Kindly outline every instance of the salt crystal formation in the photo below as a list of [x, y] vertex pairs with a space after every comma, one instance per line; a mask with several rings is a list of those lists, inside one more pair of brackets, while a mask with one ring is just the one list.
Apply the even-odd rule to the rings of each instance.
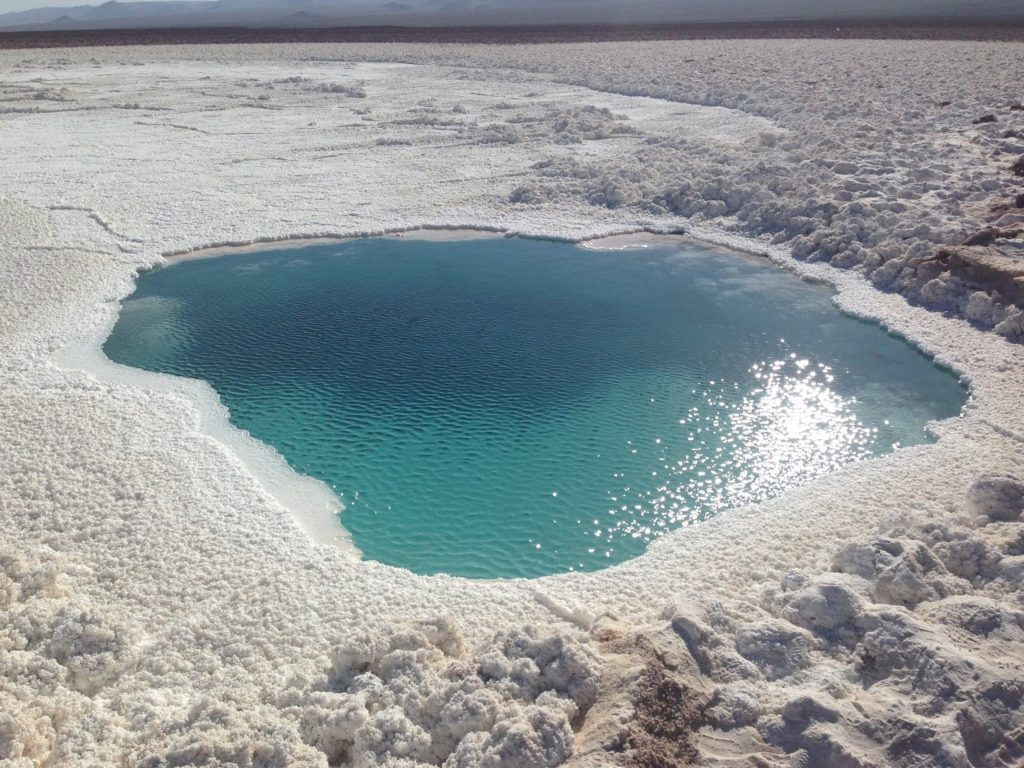
[[[9, 766], [330, 765], [710, 765], [1005, 766], [1024, 762], [1024, 523], [1021, 519], [1024, 425], [1020, 266], [1023, 48], [1018, 44], [761, 40], [524, 46], [330, 45], [86, 49], [0, 52], [0, 516], [0, 756]], [[974, 398], [961, 418], [933, 426], [939, 441], [852, 466], [767, 503], [664, 536], [642, 557], [605, 571], [520, 582], [472, 582], [412, 574], [360, 560], [340, 545], [328, 490], [289, 471], [278, 456], [234, 430], [207, 385], [113, 367], [98, 350], [137, 271], [201, 246], [408, 230], [463, 227], [573, 239], [644, 230], [680, 231], [768, 256], [809, 278], [833, 283], [843, 309], [879, 321], [968, 377]]]

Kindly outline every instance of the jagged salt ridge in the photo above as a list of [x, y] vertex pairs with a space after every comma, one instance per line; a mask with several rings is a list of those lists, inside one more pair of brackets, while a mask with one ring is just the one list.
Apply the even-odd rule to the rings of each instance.
[[[774, 41], [769, 40], [519, 47], [273, 46], [8, 52], [0, 53], [0, 195], [0, 512], [4, 551], [0, 581], [0, 757], [16, 765], [363, 764], [527, 765], [681, 759], [847, 760], [846, 764], [1000, 764], [1019, 737], [1021, 596], [1019, 499], [1012, 483], [979, 477], [1024, 474], [1024, 366], [1011, 303], [996, 288], [926, 264], [933, 247], [954, 244], [992, 221], [992, 211], [1021, 189], [1010, 169], [1023, 114], [1006, 106], [1018, 99], [1024, 47], [1010, 44]], [[626, 231], [687, 229], [704, 238], [766, 252], [789, 267], [835, 284], [844, 308], [882, 321], [969, 377], [976, 396], [963, 418], [935, 426], [941, 441], [856, 465], [776, 500], [661, 539], [641, 558], [604, 572], [505, 584], [416, 577], [313, 542], [281, 500], [294, 502], [295, 477], [228, 426], [209, 388], [105, 367], [95, 353], [136, 273], [168, 254], [216, 244], [401, 230], [466, 226], [575, 239]], [[877, 284], [1002, 331], [993, 334], [875, 289]], [[657, 716], [655, 692], [673, 691], [687, 717], [666, 724]], [[326, 500], [307, 484], [306, 523]]]

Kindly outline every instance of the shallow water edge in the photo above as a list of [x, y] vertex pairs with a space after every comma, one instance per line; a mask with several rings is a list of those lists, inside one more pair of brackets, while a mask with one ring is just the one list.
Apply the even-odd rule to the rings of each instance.
[[98, 342], [94, 339], [64, 348], [54, 356], [54, 363], [60, 368], [82, 371], [102, 384], [125, 384], [172, 396], [185, 398], [195, 405], [199, 415], [199, 429], [241, 463], [260, 488], [292, 513], [297, 522], [315, 543], [335, 548], [344, 553], [358, 558], [361, 554], [348, 533], [337, 521], [344, 507], [330, 488], [314, 478], [295, 472], [275, 449], [232, 424], [218, 393], [206, 381], [147, 371], [115, 363], [102, 352], [102, 345], [116, 321], [116, 314]]

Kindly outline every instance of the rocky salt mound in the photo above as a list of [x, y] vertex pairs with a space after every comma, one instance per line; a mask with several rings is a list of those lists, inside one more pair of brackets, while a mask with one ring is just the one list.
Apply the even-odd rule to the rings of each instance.
[[[453, 766], [558, 765], [1017, 765], [1021, 759], [1022, 523], [1024, 349], [1020, 339], [1020, 82], [1024, 45], [780, 40], [529, 46], [319, 45], [0, 52], [0, 140], [4, 181], [0, 206], [0, 761], [14, 766], [327, 765]], [[523, 582], [474, 582], [410, 574], [356, 559], [328, 542], [323, 523], [292, 514], [309, 485], [228, 425], [214, 394], [202, 385], [113, 368], [97, 352], [137, 271], [202, 245], [415, 229], [464, 226], [573, 239], [640, 230], [686, 232], [763, 253], [810, 278], [834, 283], [842, 308], [881, 321], [968, 377], [975, 397], [962, 418], [935, 425], [938, 442], [858, 464], [755, 508], [737, 510], [655, 541], [644, 556], [606, 571]]]
[[[1019, 279], [1024, 269], [1024, 115], [1019, 83], [998, 64], [1002, 56], [1020, 57], [1020, 45], [982, 51], [962, 49], [963, 58], [938, 77], [921, 77], [924, 58], [880, 48], [874, 60], [852, 62], [853, 48], [821, 42], [794, 49], [782, 42], [759, 47], [757, 53], [729, 43], [663, 51], [665, 56], [642, 61], [626, 47], [613, 49], [624, 65], [618, 70], [594, 62], [582, 51], [575, 70], [562, 61], [550, 67], [575, 82], [607, 90], [734, 108], [767, 117], [793, 133], [763, 132], [752, 146], [718, 147], [711, 153], [684, 133], [647, 142], [626, 170], [578, 161], [537, 165], [538, 179], [515, 189], [510, 200], [532, 201], [578, 195], [594, 205], [683, 215], [692, 223], [708, 222], [727, 232], [759, 237], [782, 246], [797, 259], [857, 270], [881, 289], [896, 291], [915, 302], [968, 319], [1016, 341], [1024, 340], [1024, 297]], [[643, 69], [650, 77], [642, 84], [624, 72]], [[912, 94], [903, 89], [909, 80], [917, 84]], [[830, 72], [823, 56], [836, 66]]]
[[[789, 572], [779, 585], [763, 585], [758, 607], [721, 598], [666, 607], [662, 621], [640, 628], [607, 615], [588, 621], [588, 631], [507, 630], [471, 653], [451, 619], [415, 622], [384, 636], [363, 633], [334, 647], [316, 673], [291, 676], [269, 700], [199, 698], [179, 721], [158, 720], [132, 758], [136, 765], [394, 766], [404, 768], [681, 765], [1008, 766], [1024, 761], [1024, 482], [993, 476], [974, 483], [965, 504], [945, 519], [902, 525], [842, 548], [825, 573]], [[138, 663], [138, 636], [75, 600], [58, 565], [7, 553], [2, 559], [3, 621], [0, 650], [2, 690], [9, 705], [0, 721], [0, 755], [12, 765], [36, 765], [57, 759], [89, 763], [89, 744], [59, 739], [61, 724], [73, 716], [109, 720], [94, 695]], [[137, 703], [137, 717], [154, 717], [157, 700]], [[113, 738], [114, 722], [102, 732]]]
[[1024, 598], [1021, 588], [1024, 546], [1024, 483], [1008, 478], [983, 478], [972, 486], [967, 503], [947, 519], [924, 521], [892, 528], [875, 538], [850, 543], [836, 554], [829, 572], [811, 575], [795, 571], [761, 593], [761, 607], [771, 618], [751, 622], [748, 615], [738, 622], [714, 611], [674, 613], [671, 623], [716, 683], [704, 713], [714, 727], [755, 729], [758, 738], [787, 754], [793, 765], [918, 765], [1006, 766], [1024, 760]]

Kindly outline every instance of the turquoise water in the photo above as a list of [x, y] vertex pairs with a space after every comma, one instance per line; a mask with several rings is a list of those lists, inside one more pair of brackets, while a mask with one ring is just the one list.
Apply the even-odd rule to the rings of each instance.
[[738, 505], [760, 501], [853, 461], [926, 440], [925, 422], [958, 414], [967, 396], [955, 377], [879, 327], [839, 314], [827, 289], [797, 279], [762, 260], [693, 245], [607, 252], [554, 242], [505, 239], [452, 242], [367, 239], [185, 262], [142, 275], [104, 348], [110, 359], [140, 368], [209, 380], [227, 406], [234, 423], [277, 449], [295, 469], [329, 483], [345, 504], [342, 522], [367, 557], [420, 572], [482, 577], [535, 576], [574, 569], [591, 571], [638, 555], [652, 538]]

